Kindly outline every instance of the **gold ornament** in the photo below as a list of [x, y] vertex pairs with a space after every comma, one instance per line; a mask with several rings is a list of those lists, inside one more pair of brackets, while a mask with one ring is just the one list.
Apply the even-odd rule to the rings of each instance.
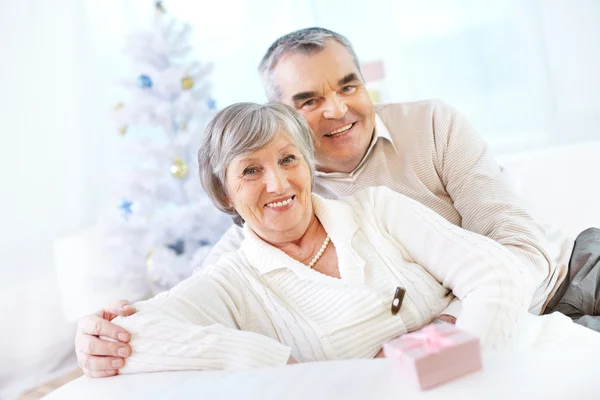
[[173, 164], [170, 168], [170, 171], [173, 176], [179, 179], [182, 179], [186, 177], [189, 169], [187, 164], [182, 160], [178, 157], [176, 157]]
[[121, 135], [124, 136], [127, 131], [127, 126], [123, 126], [118, 130]]
[[115, 105], [114, 110], [117, 111], [124, 107], [124, 103], [120, 102]]
[[194, 81], [192, 77], [188, 76], [182, 78], [181, 83], [182, 88], [185, 90], [191, 90], [194, 86]]

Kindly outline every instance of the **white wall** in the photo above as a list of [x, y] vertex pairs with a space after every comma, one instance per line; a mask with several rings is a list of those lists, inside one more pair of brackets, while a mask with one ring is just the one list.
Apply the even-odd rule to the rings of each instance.
[[[3, 194], [0, 203], [1, 230], [0, 265], [2, 276], [29, 275], [33, 266], [44, 266], [46, 270], [51, 264], [51, 241], [53, 237], [75, 229], [92, 221], [94, 192], [88, 190], [92, 184], [90, 178], [102, 165], [94, 164], [94, 152], [102, 149], [92, 149], [103, 121], [88, 119], [88, 109], [94, 109], [93, 96], [85, 90], [98, 90], [93, 86], [97, 78], [86, 70], [85, 30], [80, 1], [63, 1], [64, 9], [57, 8], [56, 3], [39, 1], [9, 2], [0, 14], [0, 44], [3, 60], [0, 66], [0, 118], [2, 125], [0, 153]], [[2, 278], [0, 286], [9, 282]]]
[[548, 0], [539, 3], [540, 24], [545, 34], [545, 41], [549, 74], [549, 83], [552, 89], [553, 108], [551, 125], [554, 136], [563, 143], [593, 137], [600, 137], [600, 63], [600, 2], [596, 0], [580, 0], [576, 1], [556, 0]]

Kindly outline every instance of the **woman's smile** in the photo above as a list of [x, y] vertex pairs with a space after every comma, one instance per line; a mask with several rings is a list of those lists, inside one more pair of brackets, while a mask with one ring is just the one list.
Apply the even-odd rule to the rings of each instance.
[[286, 211], [293, 207], [294, 203], [295, 195], [291, 195], [293, 196], [288, 196], [281, 199], [276, 200], [266, 204], [265, 205], [266, 208], [276, 212], [281, 212]]

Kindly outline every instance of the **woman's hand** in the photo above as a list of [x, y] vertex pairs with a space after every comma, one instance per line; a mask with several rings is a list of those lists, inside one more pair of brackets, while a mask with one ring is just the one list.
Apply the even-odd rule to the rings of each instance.
[[[106, 377], [116, 375], [119, 369], [125, 365], [125, 358], [131, 354], [131, 349], [129, 345], [130, 335], [126, 330], [110, 322], [117, 316], [130, 316], [136, 312], [135, 308], [126, 300], [121, 300], [116, 304], [80, 319], [78, 325], [75, 341], [75, 348], [79, 365], [85, 374], [90, 377]], [[101, 339], [98, 336], [103, 336], [113, 339], [113, 341]]]

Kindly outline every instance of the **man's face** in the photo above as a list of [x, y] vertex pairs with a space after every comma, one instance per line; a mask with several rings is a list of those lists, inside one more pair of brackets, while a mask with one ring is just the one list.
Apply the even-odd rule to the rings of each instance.
[[350, 53], [342, 45], [330, 39], [322, 51], [314, 55], [287, 54], [279, 61], [273, 71], [274, 82], [280, 90], [280, 101], [297, 109], [304, 117], [312, 129], [317, 169], [324, 172], [351, 172], [357, 167], [368, 149], [374, 130], [375, 110], [364, 83]]

